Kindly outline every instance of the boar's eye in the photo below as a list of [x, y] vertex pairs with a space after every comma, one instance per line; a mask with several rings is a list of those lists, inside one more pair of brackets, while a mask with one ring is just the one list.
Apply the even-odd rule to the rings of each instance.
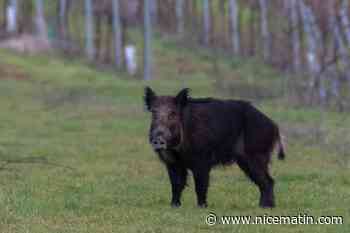
[[176, 117], [176, 112], [175, 111], [171, 111], [169, 114], [168, 119], [171, 120], [175, 119]]

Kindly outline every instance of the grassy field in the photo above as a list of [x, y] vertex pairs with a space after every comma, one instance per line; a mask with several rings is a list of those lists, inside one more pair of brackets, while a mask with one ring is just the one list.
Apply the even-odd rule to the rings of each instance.
[[[191, 178], [183, 197], [183, 207], [173, 210], [169, 205], [170, 187], [165, 169], [154, 154], [147, 142], [147, 132], [150, 119], [142, 104], [143, 87], [147, 84], [164, 94], [174, 93], [183, 86], [191, 87], [193, 96], [239, 97], [243, 92], [237, 85], [247, 86], [258, 79], [263, 89], [268, 82], [279, 83], [280, 76], [267, 68], [255, 65], [253, 61], [242, 63], [238, 61], [220, 62], [220, 76], [213, 73], [211, 61], [205, 54], [198, 56], [190, 52], [177, 49], [165, 44], [156, 46], [158, 68], [155, 81], [147, 83], [124, 75], [96, 71], [81, 62], [39, 57], [24, 57], [1, 51], [0, 58], [0, 232], [48, 232], [52, 233], [73, 232], [143, 232], [147, 233], [176, 232], [349, 232], [350, 206], [349, 136], [350, 120], [347, 115], [304, 108], [288, 104], [284, 98], [268, 98], [255, 104], [281, 125], [287, 141], [287, 160], [281, 163], [274, 157], [271, 168], [276, 181], [276, 208], [271, 210], [258, 208], [258, 191], [236, 166], [215, 169], [212, 173], [208, 209], [200, 209], [196, 207], [194, 188]], [[219, 215], [296, 215], [305, 213], [316, 217], [326, 215], [344, 216], [344, 225], [206, 225], [205, 218], [210, 211]], [[223, 91], [218, 86], [228, 87], [230, 83], [234, 83], [233, 87]]]

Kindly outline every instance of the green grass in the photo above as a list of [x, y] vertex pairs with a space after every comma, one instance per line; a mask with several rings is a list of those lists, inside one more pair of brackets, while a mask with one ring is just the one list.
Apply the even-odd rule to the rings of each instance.
[[[292, 108], [276, 98], [259, 101], [258, 107], [280, 123], [287, 138], [287, 160], [283, 162], [276, 161], [275, 156], [271, 168], [276, 181], [276, 191], [277, 207], [271, 211], [258, 208], [258, 191], [236, 166], [215, 169], [212, 173], [208, 210], [196, 208], [193, 183], [191, 178], [183, 197], [183, 206], [177, 210], [169, 207], [170, 187], [165, 169], [147, 144], [147, 133], [150, 117], [143, 109], [142, 98], [144, 85], [150, 85], [163, 94], [174, 93], [183, 86], [191, 87], [193, 96], [239, 97], [241, 93], [224, 92], [214, 87], [219, 77], [227, 81], [238, 76], [238, 84], [249, 84], [262, 74], [264, 82], [278, 83], [279, 74], [262, 65], [256, 66], [254, 61], [248, 61], [241, 64], [220, 60], [221, 76], [214, 78], [210, 59], [206, 56], [165, 46], [159, 42], [155, 48], [159, 68], [154, 81], [148, 83], [120, 74], [98, 72], [79, 61], [69, 61], [44, 57], [32, 57], [18, 56], [4, 51], [0, 53], [0, 193], [0, 232], [58, 232], [259, 232], [349, 232], [350, 203], [349, 152], [340, 150], [340, 145], [348, 149], [350, 120], [344, 115], [332, 112], [321, 113], [318, 109]], [[221, 225], [210, 227], [205, 224], [205, 217], [210, 211], [220, 215], [296, 215], [303, 212], [313, 216], [340, 215], [344, 217], [345, 225], [319, 225]], [[320, 132], [320, 141], [313, 137], [313, 131]]]

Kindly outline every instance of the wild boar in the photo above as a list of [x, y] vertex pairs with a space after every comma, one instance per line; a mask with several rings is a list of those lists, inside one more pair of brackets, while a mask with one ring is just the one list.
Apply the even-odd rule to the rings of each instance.
[[269, 172], [268, 167], [272, 152], [277, 146], [279, 159], [284, 159], [285, 155], [278, 127], [273, 121], [247, 101], [237, 100], [223, 100], [212, 98], [190, 98], [188, 88], [182, 90], [175, 96], [159, 96], [149, 87], [145, 87], [144, 103], [147, 110], [152, 113], [151, 124], [149, 132], [149, 141], [152, 147], [166, 167], [169, 176], [172, 189], [171, 205], [178, 208], [181, 204], [181, 194], [186, 184], [188, 171], [192, 172], [194, 179], [198, 207], [207, 207], [207, 192], [209, 184], [209, 175], [212, 168], [217, 165], [230, 165], [236, 163], [244, 172], [258, 187], [260, 191], [260, 206], [272, 208], [275, 204], [274, 199], [274, 181]]

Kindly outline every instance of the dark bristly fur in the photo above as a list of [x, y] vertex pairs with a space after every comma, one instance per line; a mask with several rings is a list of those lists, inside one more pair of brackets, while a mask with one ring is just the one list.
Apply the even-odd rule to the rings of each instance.
[[207, 192], [209, 184], [209, 175], [211, 168], [218, 164], [228, 165], [236, 162], [244, 172], [258, 187], [260, 191], [260, 207], [274, 207], [274, 195], [273, 191], [274, 181], [268, 172], [268, 166], [272, 152], [276, 145], [279, 149], [278, 158], [282, 160], [285, 156], [278, 127], [273, 121], [246, 101], [234, 100], [222, 100], [211, 98], [204, 98], [198, 99], [189, 97], [189, 89], [184, 89], [175, 96], [157, 96], [151, 88], [146, 86], [144, 100], [146, 107], [152, 114], [152, 120], [149, 135], [149, 140], [155, 151], [166, 166], [172, 187], [172, 206], [180, 206], [181, 195], [186, 183], [188, 170], [192, 171], [195, 183], [198, 205], [202, 207], [207, 207]]

